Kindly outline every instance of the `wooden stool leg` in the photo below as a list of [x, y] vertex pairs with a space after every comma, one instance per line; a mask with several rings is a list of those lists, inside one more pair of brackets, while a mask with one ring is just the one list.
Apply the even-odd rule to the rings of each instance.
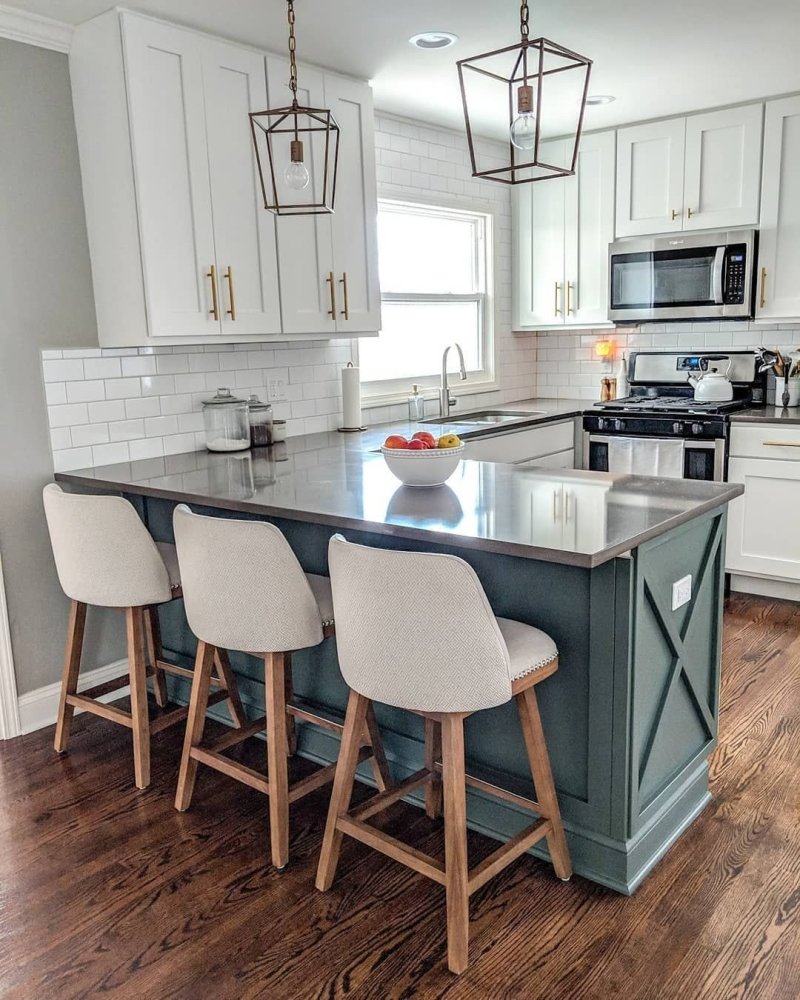
[[165, 708], [168, 704], [168, 696], [165, 672], [158, 666], [162, 656], [162, 649], [160, 627], [157, 607], [151, 606], [144, 610], [144, 625], [149, 662], [153, 670], [154, 695], [157, 705], [161, 708]]
[[[287, 731], [287, 736], [286, 751], [288, 756], [294, 756], [297, 751], [297, 730], [295, 718], [291, 715], [287, 715], [286, 727]], [[294, 695], [291, 656], [288, 654], [284, 674], [284, 701], [286, 706], [291, 704]]]
[[432, 772], [432, 777], [426, 786], [425, 793], [425, 810], [428, 817], [433, 819], [442, 815], [442, 786], [441, 777], [435, 767], [435, 762], [441, 759], [442, 751], [441, 724], [434, 719], [426, 717], [424, 721], [425, 731], [425, 768]]
[[378, 789], [382, 792], [393, 786], [393, 777], [385, 753], [382, 738], [375, 714], [372, 702], [368, 702], [366, 717], [367, 734], [373, 752], [373, 756], [370, 761]]
[[316, 888], [322, 892], [330, 889], [336, 873], [343, 834], [337, 827], [338, 819], [348, 813], [357, 767], [361, 738], [370, 701], [351, 689], [349, 697], [341, 743], [327, 819], [316, 880]]
[[287, 756], [287, 720], [285, 696], [285, 678], [288, 653], [269, 653], [265, 658], [265, 678], [266, 698], [270, 831], [272, 862], [276, 868], [281, 869], [288, 863], [289, 849], [288, 761]]
[[200, 745], [205, 725], [211, 674], [214, 663], [215, 647], [200, 641], [197, 649], [186, 729], [175, 802], [175, 808], [179, 811], [185, 811], [190, 805], [196, 779], [198, 763], [191, 755], [192, 748]]
[[67, 696], [76, 693], [81, 660], [87, 605], [76, 601], [72, 601], [69, 616], [63, 673], [54, 743], [55, 750], [60, 753], [66, 750], [75, 707], [66, 703]]
[[572, 867], [552, 775], [549, 758], [534, 688], [532, 686], [519, 693], [516, 698], [536, 793], [536, 797], [543, 809], [545, 817], [551, 820], [552, 831], [547, 837], [548, 847], [556, 874], [562, 880], [568, 880], [572, 874]]
[[445, 844], [445, 866], [447, 914], [448, 964], [451, 971], [457, 974], [464, 971], [468, 964], [469, 904], [466, 813], [466, 796], [463, 715], [449, 714], [442, 718], [442, 736]]
[[242, 728], [246, 720], [238, 689], [237, 681], [226, 650], [219, 648], [215, 648], [214, 659], [217, 675], [228, 696], [227, 701], [228, 708], [235, 728]]
[[143, 645], [144, 639], [143, 608], [126, 608], [127, 636], [128, 652], [135, 780], [136, 786], [141, 789], [148, 787], [150, 783], [150, 730], [147, 700], [146, 667]]

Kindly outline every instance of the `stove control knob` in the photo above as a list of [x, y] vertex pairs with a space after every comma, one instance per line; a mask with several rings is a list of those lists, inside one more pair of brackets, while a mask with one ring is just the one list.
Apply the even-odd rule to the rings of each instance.
[[675, 422], [672, 426], [673, 434], [679, 435], [683, 433], [684, 425], [680, 422]]
[[703, 425], [699, 423], [693, 423], [691, 427], [691, 431], [693, 435], [701, 435], [703, 432]]
[[606, 429], [607, 422], [605, 418], [599, 417], [597, 423], [598, 430], [602, 431]]
[[620, 432], [624, 430], [625, 424], [623, 420], [617, 418], [613, 422], [613, 426], [615, 431]]

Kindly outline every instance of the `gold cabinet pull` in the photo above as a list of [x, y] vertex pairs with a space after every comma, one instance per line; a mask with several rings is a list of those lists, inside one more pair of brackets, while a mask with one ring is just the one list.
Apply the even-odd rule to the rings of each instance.
[[561, 311], [559, 307], [559, 296], [562, 288], [562, 284], [558, 282], [555, 282], [554, 295], [554, 314], [557, 316], [561, 314]]
[[800, 442], [794, 442], [768, 441], [763, 441], [762, 446], [773, 447], [800, 448]]
[[576, 283], [568, 282], [567, 285], [567, 315], [575, 315], [575, 309], [572, 300], [572, 294], [576, 289]]
[[234, 286], [232, 268], [229, 264], [224, 275], [228, 285], [229, 302], [230, 308], [225, 312], [231, 317], [231, 321], [236, 321], [236, 312]]
[[673, 209], [671, 212], [671, 215], [672, 221], [675, 221], [682, 213], [678, 211]]
[[347, 272], [343, 272], [340, 282], [343, 287], [343, 308], [341, 314], [345, 320], [349, 320], [349, 302], [348, 287]]
[[212, 303], [212, 307], [209, 312], [217, 322], [220, 319], [217, 278], [217, 272], [216, 265], [212, 264], [206, 275], [211, 281]]
[[337, 313], [336, 307], [335, 284], [335, 277], [333, 272], [329, 272], [326, 281], [329, 287], [330, 299], [330, 308], [326, 314], [335, 321]]
[[693, 217], [694, 213], [692, 209], [688, 207], [687, 214], [688, 218], [690, 219]]
[[761, 270], [760, 295], [760, 308], [764, 308], [766, 304], [766, 287], [767, 269], [763, 266]]

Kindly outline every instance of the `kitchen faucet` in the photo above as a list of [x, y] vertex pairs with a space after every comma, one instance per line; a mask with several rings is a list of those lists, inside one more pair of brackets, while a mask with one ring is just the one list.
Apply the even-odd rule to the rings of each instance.
[[452, 346], [456, 349], [459, 357], [460, 371], [460, 380], [465, 381], [467, 378], [463, 352], [459, 344], [455, 342], [444, 349], [442, 359], [442, 366], [441, 385], [439, 390], [440, 416], [442, 419], [449, 417], [451, 406], [456, 405], [457, 401], [450, 394], [448, 382], [447, 361], [449, 352]]

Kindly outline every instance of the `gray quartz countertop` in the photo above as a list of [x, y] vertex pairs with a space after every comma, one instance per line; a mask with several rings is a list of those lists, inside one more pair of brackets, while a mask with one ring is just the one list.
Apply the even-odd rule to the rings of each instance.
[[[708, 511], [718, 508], [744, 492], [740, 485], [522, 467], [464, 460], [445, 486], [430, 488], [403, 487], [391, 474], [377, 448], [390, 431], [408, 433], [409, 425], [395, 423], [357, 435], [330, 433], [295, 438], [271, 448], [228, 454], [197, 452], [57, 474], [55, 479], [76, 489], [104, 490], [153, 497], [218, 509], [323, 524], [334, 530], [355, 529], [590, 568], [601, 564]], [[538, 423], [579, 415], [585, 404], [527, 401], [531, 410], [545, 410]], [[470, 432], [457, 421], [449, 421], [446, 429]], [[522, 409], [524, 404], [505, 404], [503, 409]]]
[[734, 412], [731, 416], [731, 422], [766, 422], [788, 424], [800, 424], [800, 407], [785, 408], [778, 406], [767, 405], [762, 407], [756, 407]]

